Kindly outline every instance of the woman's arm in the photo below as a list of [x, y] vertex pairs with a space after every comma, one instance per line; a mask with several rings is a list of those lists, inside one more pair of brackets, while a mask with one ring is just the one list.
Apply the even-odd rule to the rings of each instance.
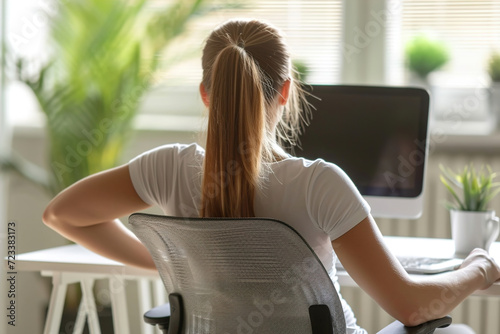
[[406, 325], [413, 326], [446, 315], [474, 291], [480, 289], [485, 289], [500, 278], [500, 268], [486, 252], [481, 250], [476, 250], [470, 254], [459, 270], [439, 275], [429, 276], [425, 280], [419, 281], [412, 280], [397, 260], [389, 251], [384, 244], [383, 238], [372, 217], [369, 216], [348, 232], [332, 242], [333, 247], [342, 264], [349, 274], [363, 290], [367, 292], [372, 298], [392, 316]]
[[43, 215], [43, 220], [45, 224], [67, 238], [99, 254], [123, 263], [150, 269], [155, 269], [153, 261], [148, 251], [133, 233], [128, 230], [117, 218], [122, 217], [149, 207], [137, 194], [130, 178], [128, 165], [125, 165], [90, 176], [69, 187], [56, 196], [48, 205]]

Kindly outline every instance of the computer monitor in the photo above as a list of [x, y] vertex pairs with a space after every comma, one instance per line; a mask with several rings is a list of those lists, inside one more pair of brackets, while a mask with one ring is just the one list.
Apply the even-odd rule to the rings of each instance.
[[429, 95], [425, 90], [417, 88], [356, 86], [312, 85], [308, 91], [312, 94], [307, 98], [313, 108], [310, 123], [300, 137], [299, 146], [293, 151], [296, 155], [311, 159], [321, 158], [337, 165], [347, 173], [372, 208], [372, 215], [376, 217], [406, 218], [411, 219], [418, 218], [422, 213], [424, 184], [428, 147], [428, 129]]

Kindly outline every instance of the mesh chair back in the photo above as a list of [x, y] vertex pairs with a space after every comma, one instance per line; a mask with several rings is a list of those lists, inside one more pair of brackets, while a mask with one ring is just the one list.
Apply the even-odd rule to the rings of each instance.
[[258, 333], [287, 334], [298, 333], [303, 334], [312, 333], [308, 310], [310, 305], [325, 304], [330, 308], [334, 333], [345, 333], [345, 322], [341, 304], [336, 291], [326, 271], [315, 254], [300, 235], [287, 225], [276, 220], [255, 218], [226, 219], [198, 218], [182, 218], [141, 214], [130, 215], [129, 221], [134, 232], [150, 251], [168, 293], [179, 293], [182, 297], [185, 317], [182, 325], [184, 333], [231, 333], [245, 334]]

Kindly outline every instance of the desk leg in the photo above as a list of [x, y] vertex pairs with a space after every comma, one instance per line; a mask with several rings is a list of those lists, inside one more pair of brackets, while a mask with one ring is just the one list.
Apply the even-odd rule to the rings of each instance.
[[82, 334], [84, 329], [85, 321], [87, 316], [85, 308], [85, 306], [83, 298], [80, 302], [73, 330], [73, 334]]
[[148, 279], [138, 279], [138, 293], [139, 301], [140, 317], [140, 321], [142, 332], [142, 334], [153, 334], [154, 327], [148, 324], [143, 321], [143, 314], [147, 311], [152, 308], [151, 291], [151, 281]]
[[[155, 307], [167, 303], [166, 293], [164, 285], [161, 279], [155, 279], [152, 284], [153, 284], [153, 302]], [[160, 329], [159, 331], [158, 326], [155, 326], [156, 330], [155, 331], [156, 334], [161, 334]]]
[[85, 307], [85, 312], [87, 316], [90, 334], [101, 334], [100, 328], [99, 321], [97, 313], [95, 301], [92, 290], [94, 283], [94, 279], [85, 278], [81, 281], [82, 293], [82, 299], [84, 303]]
[[110, 290], [110, 295], [113, 321], [114, 333], [119, 334], [129, 334], [129, 329], [126, 299], [125, 283], [123, 277], [117, 276], [119, 275], [115, 275], [109, 278]]
[[44, 328], [44, 334], [58, 334], [61, 322], [65, 299], [67, 288], [67, 284], [63, 281], [61, 273], [54, 273], [52, 279], [52, 284], [53, 286], [50, 299], [46, 321]]

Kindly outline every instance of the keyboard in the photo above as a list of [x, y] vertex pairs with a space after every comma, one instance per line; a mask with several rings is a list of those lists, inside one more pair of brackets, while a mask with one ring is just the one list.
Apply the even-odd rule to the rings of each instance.
[[462, 263], [464, 259], [450, 258], [439, 258], [417, 257], [398, 257], [399, 262], [401, 263], [403, 267], [408, 273], [421, 274], [433, 274], [440, 273], [457, 269]]
[[[464, 259], [450, 258], [439, 258], [417, 257], [397, 257], [398, 260], [407, 272], [413, 274], [435, 274], [454, 270], [458, 268], [462, 263]], [[337, 270], [345, 270], [342, 265], [337, 258], [336, 265]]]

